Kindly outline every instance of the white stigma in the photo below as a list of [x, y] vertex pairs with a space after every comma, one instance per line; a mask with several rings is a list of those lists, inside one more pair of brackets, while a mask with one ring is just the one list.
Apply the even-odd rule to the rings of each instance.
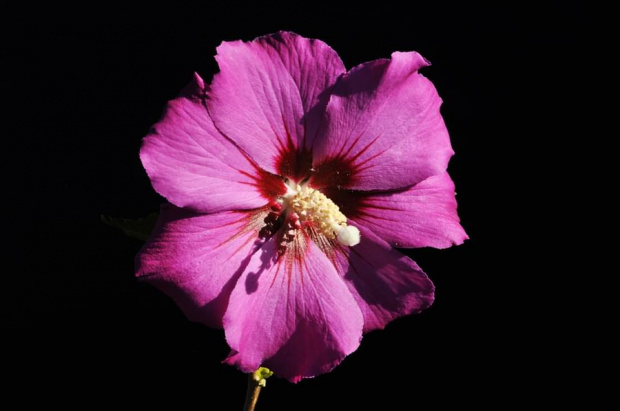
[[352, 226], [345, 226], [338, 232], [337, 237], [338, 241], [344, 245], [353, 246], [359, 244], [360, 240], [360, 232], [356, 227]]
[[311, 222], [322, 234], [331, 239], [336, 239], [342, 244], [348, 246], [356, 246], [360, 241], [360, 235], [359, 230], [355, 227], [347, 225], [347, 218], [339, 209], [337, 205], [322, 193], [317, 190], [297, 184], [294, 190], [289, 186], [284, 198], [288, 205], [296, 214], [301, 222]]

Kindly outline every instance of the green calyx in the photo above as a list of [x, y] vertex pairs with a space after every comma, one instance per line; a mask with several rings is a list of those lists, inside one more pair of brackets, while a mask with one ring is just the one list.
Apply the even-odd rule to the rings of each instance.
[[253, 378], [257, 383], [259, 386], [264, 387], [266, 386], [266, 379], [272, 376], [273, 372], [267, 368], [263, 367], [258, 367], [260, 368], [253, 373]]

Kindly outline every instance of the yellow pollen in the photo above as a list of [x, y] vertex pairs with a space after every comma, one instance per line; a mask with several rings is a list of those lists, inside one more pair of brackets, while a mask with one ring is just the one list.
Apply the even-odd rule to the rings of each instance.
[[327, 237], [331, 239], [337, 238], [339, 242], [345, 245], [352, 246], [358, 244], [360, 240], [359, 230], [352, 226], [348, 226], [346, 216], [341, 212], [336, 204], [319, 191], [305, 186], [297, 185], [294, 196], [290, 200], [289, 205], [297, 214], [302, 222], [304, 221], [311, 222]]

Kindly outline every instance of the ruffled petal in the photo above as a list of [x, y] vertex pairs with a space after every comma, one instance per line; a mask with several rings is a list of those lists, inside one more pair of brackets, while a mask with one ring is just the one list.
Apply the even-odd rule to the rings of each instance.
[[304, 177], [310, 169], [310, 154], [305, 150], [312, 146], [327, 98], [327, 90], [345, 70], [344, 65], [334, 50], [319, 40], [308, 39], [289, 32], [281, 32], [248, 41], [223, 42], [217, 49], [217, 61], [221, 71], [214, 78], [208, 96], [207, 106], [217, 127], [240, 146], [265, 170], [287, 177]]
[[429, 307], [434, 299], [434, 287], [431, 281], [414, 261], [394, 249], [368, 229], [363, 226], [355, 224], [361, 232], [361, 240], [358, 245], [351, 247], [341, 247], [334, 255], [334, 262], [339, 271], [346, 281], [348, 286], [363, 313], [365, 333], [377, 329], [382, 329], [391, 321], [402, 316], [419, 312]]
[[199, 212], [212, 212], [259, 208], [286, 191], [285, 187], [281, 179], [261, 169], [253, 163], [251, 159], [216, 129], [203, 102], [205, 90], [203, 80], [196, 74], [193, 80], [178, 99], [170, 101], [162, 118], [145, 138], [140, 151], [140, 157], [156, 191], [176, 206], [187, 207]]
[[280, 376], [296, 382], [305, 377], [312, 377], [329, 371], [358, 347], [362, 333], [363, 320], [359, 307], [344, 282], [325, 255], [311, 240], [299, 234], [286, 253], [278, 258], [279, 241], [274, 237], [265, 243], [261, 250], [253, 256], [231, 295], [229, 306], [224, 318], [224, 325], [227, 340], [233, 352], [226, 362], [238, 366], [243, 372], [252, 372], [263, 364]]
[[260, 246], [259, 232], [262, 226], [266, 211], [245, 212], [226, 212], [211, 214], [198, 214], [166, 204], [161, 209], [159, 220], [155, 230], [136, 258], [136, 276], [160, 289], [174, 300], [190, 320], [203, 323], [209, 326], [221, 328], [222, 318], [228, 304], [228, 298], [237, 280], [248, 264], [251, 256]]
[[358, 66], [339, 79], [333, 89], [326, 111], [325, 128], [313, 146], [313, 167], [316, 171], [311, 181], [314, 187], [339, 187], [361, 190], [379, 190], [398, 189], [416, 184], [430, 176], [444, 172], [453, 153], [446, 128], [440, 113], [441, 100], [431, 82], [417, 71], [429, 63], [416, 52], [395, 52], [390, 59], [372, 61]]
[[338, 204], [342, 212], [348, 217], [370, 229], [381, 238], [396, 247], [411, 248], [424, 247], [445, 248], [463, 243], [468, 237], [461, 225], [457, 210], [454, 185], [447, 172], [428, 178], [412, 187], [402, 191], [386, 192], [366, 192], [331, 189], [325, 190], [326, 195]]

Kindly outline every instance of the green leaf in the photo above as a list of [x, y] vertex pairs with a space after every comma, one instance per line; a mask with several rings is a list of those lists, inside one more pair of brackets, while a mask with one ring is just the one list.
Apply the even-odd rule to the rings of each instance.
[[152, 232], [158, 217], [158, 213], [152, 213], [145, 217], [138, 219], [130, 219], [110, 217], [101, 215], [101, 221], [107, 225], [117, 228], [123, 231], [127, 236], [141, 240], [146, 241]]

